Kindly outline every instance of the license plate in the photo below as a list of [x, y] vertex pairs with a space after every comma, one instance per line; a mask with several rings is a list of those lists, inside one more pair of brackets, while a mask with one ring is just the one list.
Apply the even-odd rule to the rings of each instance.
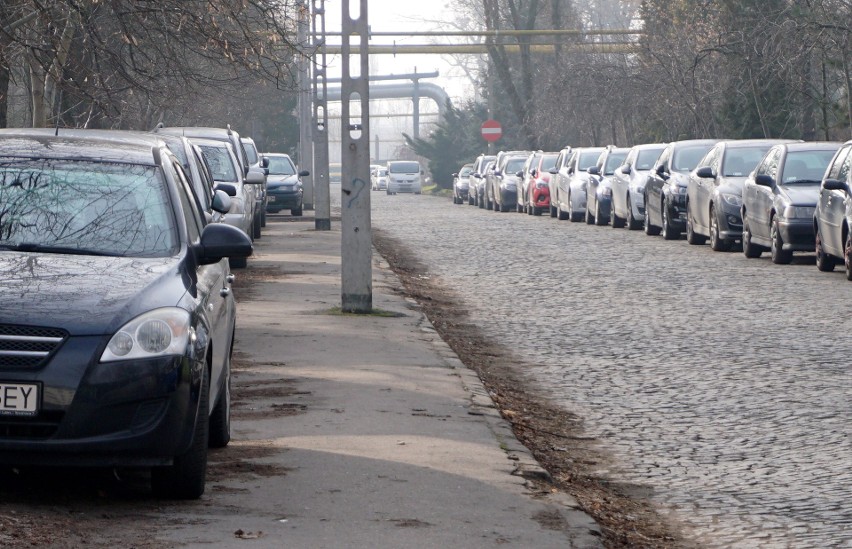
[[35, 384], [0, 383], [0, 415], [32, 416], [37, 414], [39, 401], [39, 386]]
[[272, 196], [269, 196], [267, 201], [271, 203], [276, 201], [276, 197]]

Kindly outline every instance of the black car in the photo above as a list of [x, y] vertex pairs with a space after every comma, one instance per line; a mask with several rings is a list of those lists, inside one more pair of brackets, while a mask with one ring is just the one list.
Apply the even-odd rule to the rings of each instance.
[[776, 144], [796, 142], [791, 140], [769, 139], [745, 139], [718, 142], [707, 154], [689, 176], [687, 191], [687, 240], [690, 244], [701, 245], [709, 238], [711, 248], [715, 251], [729, 251], [736, 241], [741, 241], [743, 231], [741, 210], [743, 185], [746, 179], [769, 149]]
[[[111, 139], [31, 130], [0, 130], [0, 200], [4, 213], [0, 221], [0, 290], [4, 299], [0, 314], [0, 464], [150, 468], [152, 488], [156, 495], [175, 498], [198, 498], [204, 491], [208, 447], [222, 447], [230, 441], [230, 357], [235, 326], [235, 307], [227, 258], [251, 255], [251, 241], [243, 231], [223, 223], [207, 224], [181, 163], [155, 135]], [[228, 196], [216, 191], [212, 204], [220, 213], [227, 211]]]
[[303, 189], [300, 177], [310, 175], [306, 170], [298, 172], [289, 155], [281, 153], [267, 153], [263, 155], [268, 161], [267, 191], [268, 199], [266, 209], [267, 213], [277, 213], [288, 208], [292, 216], [303, 216]]
[[791, 263], [794, 251], [814, 251], [815, 236], [813, 219], [819, 194], [820, 183], [830, 161], [842, 144], [828, 142], [810, 143], [779, 144], [770, 149], [744, 184], [742, 212], [743, 228], [742, 239], [744, 256], [751, 258], [759, 258], [763, 251], [770, 250], [773, 263], [780, 264]]
[[686, 199], [688, 174], [718, 140], [685, 140], [669, 143], [657, 159], [648, 176], [644, 189], [645, 214], [644, 219], [644, 230], [647, 235], [657, 235], [661, 233], [666, 240], [679, 238], [686, 225]]

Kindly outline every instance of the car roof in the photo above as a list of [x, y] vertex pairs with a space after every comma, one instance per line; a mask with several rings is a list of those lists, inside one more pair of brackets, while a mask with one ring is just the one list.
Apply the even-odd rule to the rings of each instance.
[[775, 139], [739, 139], [737, 140], [727, 140], [721, 141], [721, 145], [727, 148], [737, 148], [752, 147], [756, 145], [770, 145], [800, 143], [803, 141], [799, 140]]
[[33, 129], [0, 129], [0, 139], [2, 143], [0, 155], [27, 158], [45, 158], [85, 160], [156, 166], [160, 164], [160, 149], [165, 147], [165, 142], [154, 134], [143, 132], [128, 132], [116, 130], [101, 130], [37, 128]]
[[783, 146], [786, 150], [791, 151], [829, 150], [835, 150], [840, 148], [844, 144], [841, 142], [837, 142], [821, 141], [819, 142], [806, 142], [784, 143], [778, 145]]
[[[289, 154], [283, 153], [263, 153], [264, 156], [275, 157], [282, 157], [291, 158]], [[383, 167], [385, 165], [378, 165]]]

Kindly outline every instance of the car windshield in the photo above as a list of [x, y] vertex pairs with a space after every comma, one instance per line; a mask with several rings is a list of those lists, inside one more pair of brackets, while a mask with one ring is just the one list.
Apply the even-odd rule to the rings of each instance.
[[725, 177], [747, 177], [750, 172], [754, 169], [771, 146], [770, 144], [760, 146], [728, 148], [723, 161], [722, 172]]
[[269, 175], [285, 175], [287, 176], [296, 174], [295, 167], [289, 157], [277, 156], [268, 156], [269, 164]]
[[161, 257], [173, 256], [178, 246], [175, 218], [162, 177], [157, 167], [114, 163], [45, 159], [26, 159], [0, 158], [0, 204], [2, 208], [0, 219], [0, 249], [90, 255]]
[[793, 151], [788, 153], [783, 170], [782, 176], [784, 184], [805, 183], [821, 182], [829, 163], [832, 159], [836, 151], [834, 150], [815, 150], [811, 151]]
[[468, 165], [464, 165], [459, 173], [459, 177], [464, 178], [468, 177], [472, 171], [472, 166]]
[[377, 175], [380, 177], [387, 177], [388, 173], [387, 169], [379, 169]]
[[712, 147], [712, 143], [705, 145], [699, 145], [687, 146], [676, 149], [671, 162], [672, 170], [680, 172], [688, 172], [694, 169], [700, 161]]
[[514, 174], [519, 171], [522, 170], [527, 158], [519, 157], [517, 158], [510, 158], [507, 162], [506, 167], [504, 171], [509, 174]]
[[597, 161], [600, 156], [601, 152], [600, 150], [596, 151], [581, 152], [579, 155], [579, 161], [578, 170], [583, 171], [587, 171], [589, 167], [596, 165]]
[[218, 182], [222, 182], [233, 183], [238, 182], [237, 171], [231, 156], [226, 148], [221, 146], [205, 145], [201, 145], [200, 147], [208, 164], [214, 180]]
[[556, 161], [559, 155], [546, 155], [542, 157], [540, 168], [541, 171], [547, 171], [556, 166]]
[[259, 163], [259, 159], [257, 151], [254, 145], [250, 142], [243, 142], [242, 144], [245, 151], [249, 160], [249, 164], [253, 165]]
[[604, 171], [604, 175], [613, 175], [616, 168], [622, 165], [627, 155], [627, 150], [622, 152], [613, 152], [608, 155]]
[[389, 165], [389, 169], [390, 173], [420, 173], [420, 167], [418, 162], [394, 162]]
[[664, 149], [664, 147], [649, 149], [641, 149], [638, 154], [634, 166], [636, 170], [650, 170]]

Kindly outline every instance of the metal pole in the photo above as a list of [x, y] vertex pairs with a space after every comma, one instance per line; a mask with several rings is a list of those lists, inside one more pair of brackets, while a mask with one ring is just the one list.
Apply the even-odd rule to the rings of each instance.
[[412, 98], [413, 104], [413, 135], [414, 139], [418, 139], [420, 136], [420, 110], [419, 83], [419, 79], [415, 78], [413, 81], [413, 94]]
[[298, 100], [300, 132], [299, 159], [300, 170], [308, 170], [311, 175], [302, 178], [303, 190], [303, 208], [307, 210], [313, 210], [314, 195], [313, 176], [314, 171], [313, 159], [311, 96], [310, 65], [308, 55], [309, 49], [309, 39], [308, 35], [310, 15], [307, 0], [299, 0], [299, 11], [297, 37], [298, 43], [302, 50], [297, 63], [299, 94], [299, 102]]
[[314, 151], [315, 155], [313, 179], [315, 194], [315, 231], [327, 231], [331, 229], [329, 177], [329, 156], [326, 65], [325, 41], [325, 0], [312, 0], [312, 40], [314, 47], [318, 47], [314, 57], [313, 78], [313, 118], [315, 125], [313, 132]]
[[[350, 1], [342, 1], [342, 170], [341, 199], [342, 251], [342, 308], [343, 312], [366, 313], [372, 312], [372, 251], [370, 205], [370, 182], [369, 67], [368, 47], [360, 47], [358, 57], [360, 68], [358, 76], [353, 78], [350, 71], [351, 39], [356, 36], [360, 46], [368, 44], [368, 0], [360, 0], [360, 11], [358, 19], [354, 20], [350, 17]], [[360, 112], [354, 116], [350, 108], [359, 104]]]

